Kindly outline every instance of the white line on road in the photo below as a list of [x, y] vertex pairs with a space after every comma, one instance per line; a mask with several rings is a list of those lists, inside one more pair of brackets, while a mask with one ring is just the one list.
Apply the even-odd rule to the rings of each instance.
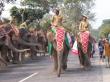
[[37, 71], [36, 73], [34, 73], [27, 77], [19, 81], [19, 82], [23, 82], [32, 77], [39, 74]]

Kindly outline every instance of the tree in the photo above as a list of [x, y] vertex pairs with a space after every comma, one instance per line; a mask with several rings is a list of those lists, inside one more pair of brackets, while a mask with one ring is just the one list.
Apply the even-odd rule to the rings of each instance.
[[98, 33], [99, 35], [99, 30], [97, 29], [91, 29], [91, 35], [95, 37], [93, 38], [97, 39], [95, 40], [98, 41], [99, 37]]
[[11, 8], [10, 12], [12, 17], [16, 18], [16, 21], [18, 24], [22, 22], [21, 19], [22, 19], [21, 14], [21, 10], [19, 9], [15, 6]]
[[39, 8], [46, 12], [48, 12], [49, 7], [48, 2], [47, 0], [23, 0], [25, 1], [21, 2], [23, 5], [33, 8], [38, 9]]
[[48, 14], [43, 15], [45, 16], [43, 17], [41, 22], [40, 25], [42, 28], [42, 29], [46, 30], [49, 26], [51, 24], [51, 20], [52, 16], [51, 15], [47, 13]]
[[11, 11], [11, 15], [13, 18], [13, 15], [16, 19], [18, 24], [19, 23], [23, 22], [27, 20], [28, 20], [32, 21], [37, 19], [38, 21], [44, 17], [42, 16], [46, 13], [42, 10], [40, 9], [34, 9], [28, 8], [22, 9], [24, 8], [18, 8], [15, 6], [11, 8], [10, 13]]
[[65, 22], [64, 25], [66, 28], [70, 28], [72, 31], [77, 32], [78, 30], [78, 26], [82, 15], [86, 15], [90, 20], [94, 20], [94, 18], [95, 14], [91, 12], [91, 9], [94, 5], [94, 0], [62, 0], [65, 2], [62, 2], [63, 6], [61, 7], [60, 5], [60, 10], [62, 11]]
[[108, 35], [109, 32], [110, 34], [110, 19], [106, 19], [104, 20], [103, 21], [103, 22], [99, 29], [99, 36], [102, 37], [107, 37]]
[[48, 0], [48, 1], [50, 8], [55, 9], [56, 8], [60, 9], [62, 13], [60, 14], [63, 15], [63, 24], [65, 28], [70, 29], [72, 30], [70, 31], [77, 32], [78, 31], [78, 27], [81, 17], [81, 15], [87, 15], [87, 16], [90, 20], [94, 20], [94, 18], [95, 14], [91, 12], [91, 9], [94, 5], [94, 0]]
[[[49, 7], [48, 2], [47, 0], [24, 0], [22, 3], [21, 1], [22, 5], [23, 5], [28, 7], [27, 12], [27, 13], [25, 13], [27, 17], [28, 15], [29, 19], [37, 19], [39, 25], [40, 23], [40, 19], [42, 19], [44, 14], [48, 12], [49, 11]], [[30, 14], [27, 14], [28, 12]]]

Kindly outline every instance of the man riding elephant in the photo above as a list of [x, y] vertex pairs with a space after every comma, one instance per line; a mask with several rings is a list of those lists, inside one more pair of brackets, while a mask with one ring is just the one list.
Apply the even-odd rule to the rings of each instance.
[[68, 37], [64, 36], [66, 35], [66, 32], [62, 25], [62, 18], [59, 14], [59, 10], [56, 10], [55, 14], [56, 12], [56, 14], [53, 18], [51, 25], [47, 34], [48, 42], [48, 48], [49, 54], [53, 57], [54, 63], [54, 71], [58, 72], [57, 73], [57, 76], [60, 77], [61, 71], [65, 70], [67, 67], [67, 59], [69, 51], [70, 48], [67, 46], [68, 43], [66, 39]]

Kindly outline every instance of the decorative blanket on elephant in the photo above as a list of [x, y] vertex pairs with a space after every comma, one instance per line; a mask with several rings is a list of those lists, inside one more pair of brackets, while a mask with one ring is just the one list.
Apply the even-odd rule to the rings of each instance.
[[57, 28], [56, 33], [56, 38], [57, 46], [57, 50], [60, 51], [63, 49], [63, 45], [65, 37], [65, 32], [64, 28]]
[[82, 48], [84, 53], [87, 53], [88, 47], [89, 38], [90, 32], [88, 31], [84, 31], [86, 32], [80, 32], [80, 38], [82, 46]]
[[[67, 34], [64, 35], [66, 35], [65, 38], [66, 45], [69, 50], [71, 48], [70, 37], [67, 36]], [[48, 51], [49, 55], [52, 55], [53, 48], [53, 44], [52, 43], [48, 41]], [[51, 35], [49, 32], [47, 33], [50, 35]], [[49, 36], [50, 39], [52, 36]], [[53, 32], [52, 31], [52, 33], [53, 33]]]

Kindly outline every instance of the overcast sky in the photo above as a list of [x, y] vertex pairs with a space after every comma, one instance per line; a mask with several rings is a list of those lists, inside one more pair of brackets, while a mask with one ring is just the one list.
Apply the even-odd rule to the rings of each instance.
[[95, 4], [96, 2], [96, 4], [94, 8], [94, 12], [96, 13], [96, 20], [93, 24], [94, 27], [92, 28], [97, 28], [102, 24], [102, 20], [106, 19], [110, 19], [110, 0], [96, 0]]
[[[95, 16], [96, 20], [96, 21], [92, 23], [93, 28], [97, 28], [102, 24], [102, 20], [105, 19], [110, 19], [110, 8], [109, 10], [110, 6], [110, 0], [96, 0], [95, 3], [95, 7], [94, 5], [93, 12], [97, 13], [96, 14], [96, 18]], [[6, 4], [5, 6], [5, 10], [7, 10], [3, 12], [2, 16], [7, 18], [7, 17], [11, 16], [9, 14], [9, 9], [14, 5]], [[18, 1], [16, 5], [19, 7], [20, 7]]]

